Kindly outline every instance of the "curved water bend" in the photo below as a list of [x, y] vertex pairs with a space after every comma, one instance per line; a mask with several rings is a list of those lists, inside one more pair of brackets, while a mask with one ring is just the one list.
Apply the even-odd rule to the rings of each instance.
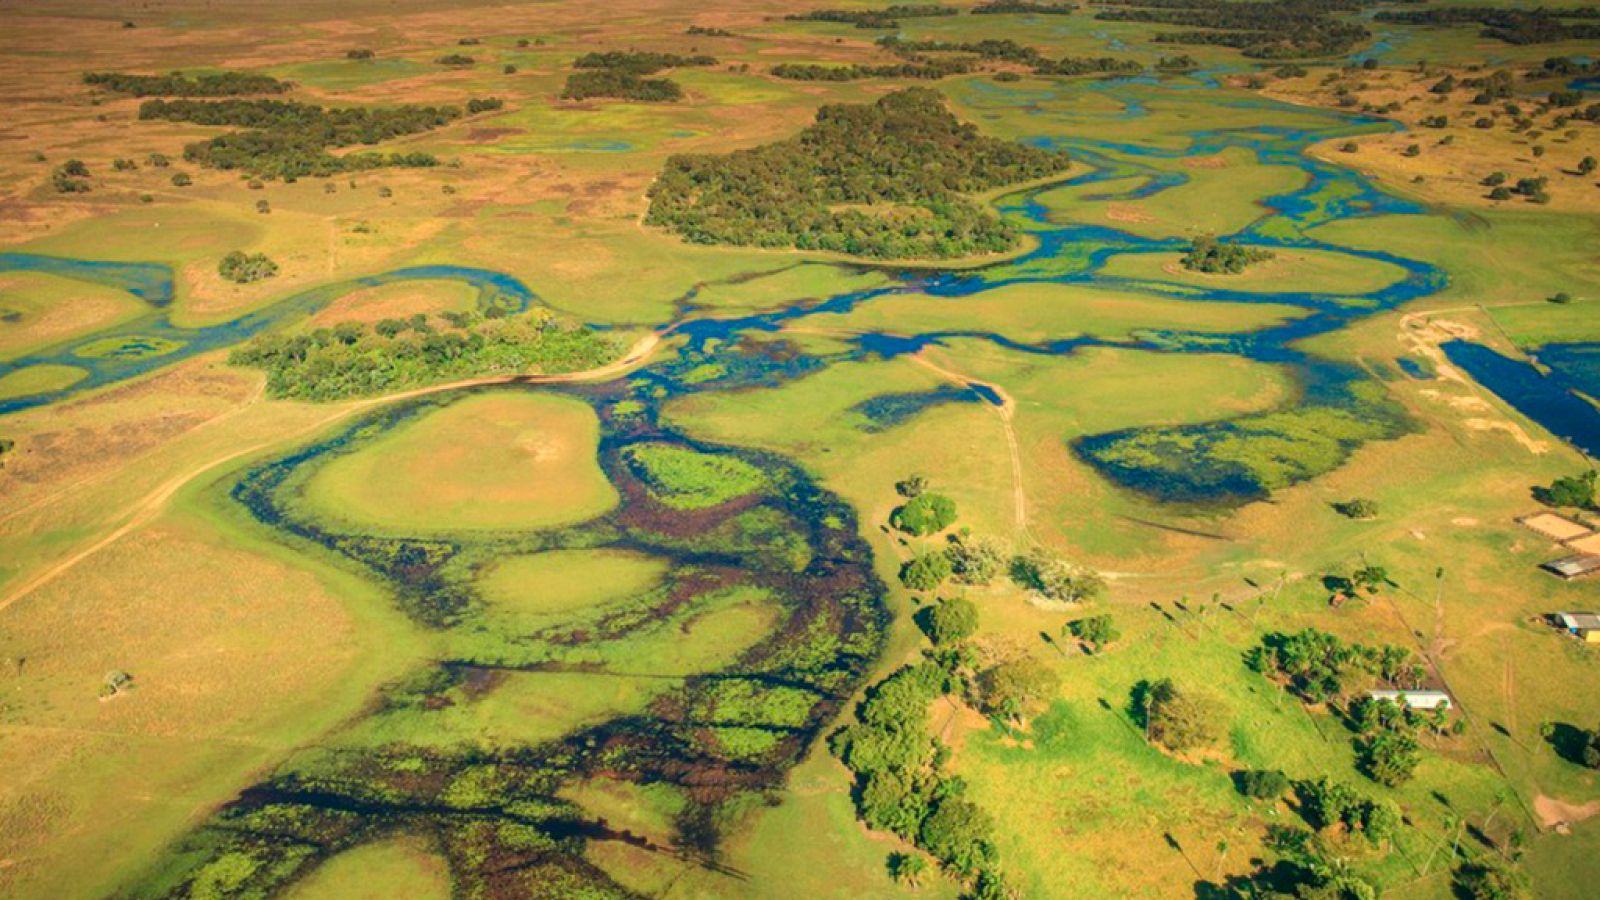
[[21, 253], [0, 253], [0, 272], [15, 271], [39, 272], [124, 290], [146, 302], [151, 310], [127, 322], [73, 339], [8, 362], [0, 362], [0, 378], [33, 366], [68, 366], [88, 374], [68, 387], [0, 400], [0, 415], [52, 403], [86, 391], [142, 375], [201, 353], [232, 346], [276, 325], [315, 313], [343, 295], [361, 289], [408, 281], [441, 280], [461, 282], [477, 290], [479, 309], [497, 306], [508, 312], [519, 312], [538, 302], [537, 296], [517, 279], [505, 273], [470, 267], [447, 265], [414, 266], [328, 284], [294, 293], [260, 309], [214, 325], [184, 326], [174, 322], [170, 313], [175, 295], [172, 268], [158, 263], [130, 263], [77, 259]]

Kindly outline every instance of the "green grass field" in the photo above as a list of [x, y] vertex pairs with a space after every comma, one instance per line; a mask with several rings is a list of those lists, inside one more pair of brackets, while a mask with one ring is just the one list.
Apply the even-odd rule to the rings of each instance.
[[580, 403], [542, 395], [497, 395], [469, 399], [422, 418], [411, 426], [334, 462], [306, 486], [305, 502], [318, 513], [383, 529], [430, 532], [470, 529], [528, 528], [580, 522], [609, 509], [616, 501], [616, 494], [593, 461], [597, 427], [592, 413]]

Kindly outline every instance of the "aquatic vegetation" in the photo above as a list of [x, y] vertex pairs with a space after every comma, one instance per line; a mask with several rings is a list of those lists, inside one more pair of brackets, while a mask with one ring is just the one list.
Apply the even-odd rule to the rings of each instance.
[[756, 490], [762, 486], [764, 479], [759, 469], [736, 456], [725, 454], [710, 454], [668, 444], [646, 443], [629, 446], [623, 453], [634, 473], [647, 485], [652, 496], [667, 506], [678, 509], [701, 509], [718, 505]]

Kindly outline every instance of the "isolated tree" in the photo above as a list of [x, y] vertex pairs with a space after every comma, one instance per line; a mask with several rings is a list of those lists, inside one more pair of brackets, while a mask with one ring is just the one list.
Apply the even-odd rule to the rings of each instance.
[[1105, 589], [1104, 581], [1098, 574], [1086, 569], [1075, 567], [1038, 547], [1026, 554], [1014, 557], [1010, 567], [1011, 578], [1019, 586], [1037, 593], [1049, 599], [1065, 602], [1084, 602], [1094, 599]]
[[1579, 475], [1559, 477], [1549, 487], [1537, 487], [1533, 489], [1534, 498], [1545, 505], [1555, 507], [1572, 507], [1584, 509], [1594, 509], [1597, 477], [1600, 477], [1600, 472], [1589, 470]]
[[935, 589], [951, 575], [950, 561], [943, 553], [931, 552], [916, 556], [902, 566], [899, 577], [905, 586], [916, 591], [930, 591]]
[[956, 506], [953, 500], [941, 494], [924, 492], [914, 497], [891, 514], [890, 522], [895, 528], [916, 536], [923, 536], [942, 531], [954, 522], [957, 516]]
[[1241, 793], [1254, 799], [1275, 800], [1287, 792], [1291, 785], [1286, 775], [1278, 770], [1246, 770], [1235, 774], [1235, 783]]
[[976, 605], [963, 598], [941, 598], [936, 604], [924, 608], [917, 614], [917, 622], [932, 643], [941, 646], [958, 643], [972, 636], [978, 627], [978, 611]]
[[1332, 503], [1334, 510], [1340, 514], [1352, 519], [1373, 519], [1378, 515], [1378, 507], [1375, 501], [1364, 498], [1354, 498], [1350, 500]]
[[1025, 656], [990, 667], [977, 677], [978, 706], [987, 714], [1021, 722], [1041, 709], [1056, 695], [1061, 682], [1055, 671], [1031, 656]]
[[1067, 624], [1066, 629], [1072, 636], [1088, 644], [1097, 652], [1120, 637], [1120, 632], [1115, 626], [1109, 613], [1073, 620]]
[[1152, 742], [1179, 753], [1211, 746], [1221, 738], [1226, 722], [1225, 712], [1218, 703], [1204, 696], [1177, 688], [1170, 679], [1163, 679], [1143, 687], [1136, 700], [1145, 722], [1147, 736]]
[[888, 869], [892, 878], [897, 882], [914, 888], [919, 887], [928, 870], [928, 865], [926, 859], [920, 855], [912, 853], [895, 852], [888, 857]]
[[895, 484], [895, 489], [899, 495], [908, 499], [912, 499], [918, 496], [927, 489], [929, 482], [925, 476], [918, 474], [913, 474]]
[[1007, 560], [1004, 552], [995, 540], [964, 534], [952, 534], [944, 552], [950, 560], [953, 574], [957, 581], [967, 584], [982, 585], [991, 583], [1005, 567]]
[[1597, 165], [1597, 161], [1595, 157], [1591, 155], [1587, 155], [1577, 164], [1577, 171], [1580, 175], [1587, 176], [1595, 172]]

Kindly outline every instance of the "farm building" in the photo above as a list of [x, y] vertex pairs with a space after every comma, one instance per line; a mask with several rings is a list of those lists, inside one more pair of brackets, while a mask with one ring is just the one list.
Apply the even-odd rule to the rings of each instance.
[[1430, 710], [1442, 708], [1449, 709], [1453, 706], [1451, 698], [1447, 692], [1432, 690], [1373, 690], [1368, 692], [1370, 698], [1377, 700], [1385, 700], [1406, 706], [1412, 709]]
[[1565, 630], [1586, 642], [1595, 643], [1600, 643], [1600, 614], [1590, 613], [1564, 613], [1556, 613], [1555, 618]]
[[1543, 564], [1543, 568], [1567, 581], [1590, 575], [1600, 571], [1600, 555], [1583, 553], [1565, 557]]
[[1539, 534], [1558, 542], [1565, 542], [1580, 538], [1592, 533], [1592, 529], [1585, 525], [1561, 515], [1545, 512], [1523, 517], [1517, 520], [1522, 525]]

